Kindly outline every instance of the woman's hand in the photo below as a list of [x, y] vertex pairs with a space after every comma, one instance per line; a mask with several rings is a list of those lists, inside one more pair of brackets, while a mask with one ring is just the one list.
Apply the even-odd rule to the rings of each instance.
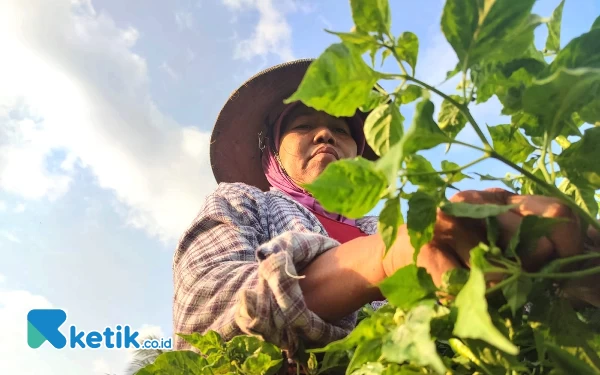
[[[523, 267], [530, 271], [539, 269], [553, 259], [575, 255], [583, 251], [583, 239], [580, 219], [566, 206], [557, 199], [543, 196], [524, 196], [514, 194], [502, 189], [488, 189], [483, 191], [464, 191], [453, 196], [449, 201], [479, 204], [516, 205], [509, 212], [499, 215], [498, 219], [500, 227], [499, 246], [505, 248], [518, 229], [524, 216], [533, 215], [551, 218], [562, 218], [566, 221], [555, 225], [550, 235], [539, 240], [535, 249], [522, 257]], [[440, 285], [443, 273], [453, 268], [464, 267], [468, 268], [470, 264], [469, 255], [471, 250], [482, 242], [487, 242], [487, 235], [485, 221], [479, 219], [459, 218], [448, 215], [438, 209], [433, 239], [421, 249], [416, 264], [427, 269], [436, 284]], [[400, 268], [412, 262], [413, 253], [405, 226], [399, 230], [398, 239], [384, 260], [383, 267], [387, 277]]]

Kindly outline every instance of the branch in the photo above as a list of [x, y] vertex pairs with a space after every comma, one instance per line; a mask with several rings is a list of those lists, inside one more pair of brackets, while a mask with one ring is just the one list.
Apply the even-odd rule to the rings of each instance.
[[427, 84], [411, 76], [405, 74], [401, 75], [395, 74], [381, 74], [385, 78], [389, 78], [394, 79], [398, 78], [407, 80], [412, 81], [424, 87], [440, 96], [458, 108], [461, 113], [466, 117], [476, 132], [480, 139], [487, 149], [493, 149], [478, 125], [472, 116], [467, 106], [458, 102], [449, 96], [434, 87]]

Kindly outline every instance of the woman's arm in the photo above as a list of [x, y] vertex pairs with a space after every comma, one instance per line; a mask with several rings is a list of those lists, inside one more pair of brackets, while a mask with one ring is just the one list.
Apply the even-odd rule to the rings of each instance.
[[[373, 301], [384, 299], [377, 285], [395, 270], [404, 266], [411, 264], [414, 251], [405, 224], [399, 228], [397, 239], [389, 253], [383, 258], [385, 246], [379, 234], [358, 238], [336, 247], [319, 256], [303, 270], [304, 279], [300, 280], [300, 285], [308, 308], [327, 321], [334, 321], [359, 309], [364, 305]], [[417, 265], [426, 268], [433, 277], [435, 283], [439, 284], [443, 273], [448, 270], [459, 266], [452, 256], [441, 250], [434, 244], [429, 244], [422, 247], [419, 255]]]
[[[268, 237], [265, 228], [266, 203], [260, 200], [265, 197], [259, 190], [232, 184], [221, 184], [216, 193], [209, 196], [201, 212], [181, 240], [174, 258], [174, 300], [173, 307], [174, 329], [176, 333], [205, 333], [209, 330], [217, 331], [226, 341], [239, 334], [255, 334], [276, 345], [293, 353], [299, 346], [301, 339], [306, 344], [320, 346], [343, 338], [354, 328], [356, 320], [356, 310], [334, 322], [326, 322], [306, 306], [299, 283], [297, 270], [305, 269], [317, 256], [339, 245], [335, 240], [319, 234], [288, 231], [274, 237]], [[178, 335], [175, 340], [175, 349], [192, 349]]]

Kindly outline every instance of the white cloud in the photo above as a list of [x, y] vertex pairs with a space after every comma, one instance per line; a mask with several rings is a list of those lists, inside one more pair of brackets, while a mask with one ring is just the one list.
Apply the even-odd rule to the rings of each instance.
[[2, 274], [0, 274], [0, 284], [4, 283], [6, 279], [6, 277]]
[[258, 11], [259, 15], [259, 20], [252, 34], [249, 38], [238, 41], [234, 55], [235, 58], [244, 59], [248, 60], [257, 57], [265, 57], [270, 54], [277, 55], [281, 60], [286, 61], [293, 60], [294, 56], [292, 50], [292, 30], [285, 16], [288, 13], [298, 11], [310, 11], [305, 6], [301, 6], [292, 0], [283, 0], [279, 1], [271, 0], [222, 0], [225, 5], [235, 12], [240, 12], [245, 10]]
[[0, 212], [6, 211], [7, 207], [6, 203], [4, 201], [0, 201]]
[[20, 203], [16, 205], [13, 211], [15, 213], [22, 213], [24, 212], [26, 207], [25, 205], [26, 204]]
[[333, 30], [333, 26], [329, 20], [325, 17], [323, 15], [319, 15], [318, 18], [323, 25], [324, 25], [326, 29], [331, 30]]
[[196, 57], [196, 55], [191, 48], [187, 48], [186, 53], [186, 61], [187, 63], [191, 63]]
[[102, 358], [98, 359], [97, 359], [92, 362], [92, 370], [94, 375], [102, 375], [111, 374], [115, 373], [106, 360]]
[[[0, 60], [0, 181], [0, 188], [29, 199], [56, 198], [67, 192], [78, 167], [87, 168], [93, 173], [99, 186], [112, 191], [124, 206], [128, 223], [164, 240], [177, 239], [199, 209], [203, 198], [215, 185], [210, 168], [208, 148], [210, 135], [191, 127], [183, 127], [159, 111], [150, 96], [148, 73], [145, 60], [131, 50], [140, 35], [133, 27], [121, 28], [104, 12], [96, 13], [90, 1], [73, 2], [65, 0], [51, 3], [40, 0], [8, 0], [0, 13], [0, 47], [6, 57]], [[57, 168], [49, 169], [47, 163], [53, 151], [62, 151], [66, 157]]]
[[17, 236], [10, 232], [6, 231], [2, 231], [1, 233], [0, 231], [0, 236], [4, 237], [6, 240], [19, 244], [21, 243], [21, 241]]
[[191, 30], [193, 28], [194, 24], [193, 14], [191, 12], [181, 11], [177, 11], [179, 12], [175, 12], [175, 21], [180, 31], [183, 30], [187, 29]]
[[179, 75], [165, 62], [159, 67], [163, 70], [174, 80], [179, 80]]

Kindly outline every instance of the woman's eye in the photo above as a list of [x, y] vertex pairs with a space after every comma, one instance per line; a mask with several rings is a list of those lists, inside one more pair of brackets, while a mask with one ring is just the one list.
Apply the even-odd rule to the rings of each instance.
[[337, 130], [336, 131], [343, 134], [348, 134], [348, 132], [345, 128], [339, 127], [335, 129]]

